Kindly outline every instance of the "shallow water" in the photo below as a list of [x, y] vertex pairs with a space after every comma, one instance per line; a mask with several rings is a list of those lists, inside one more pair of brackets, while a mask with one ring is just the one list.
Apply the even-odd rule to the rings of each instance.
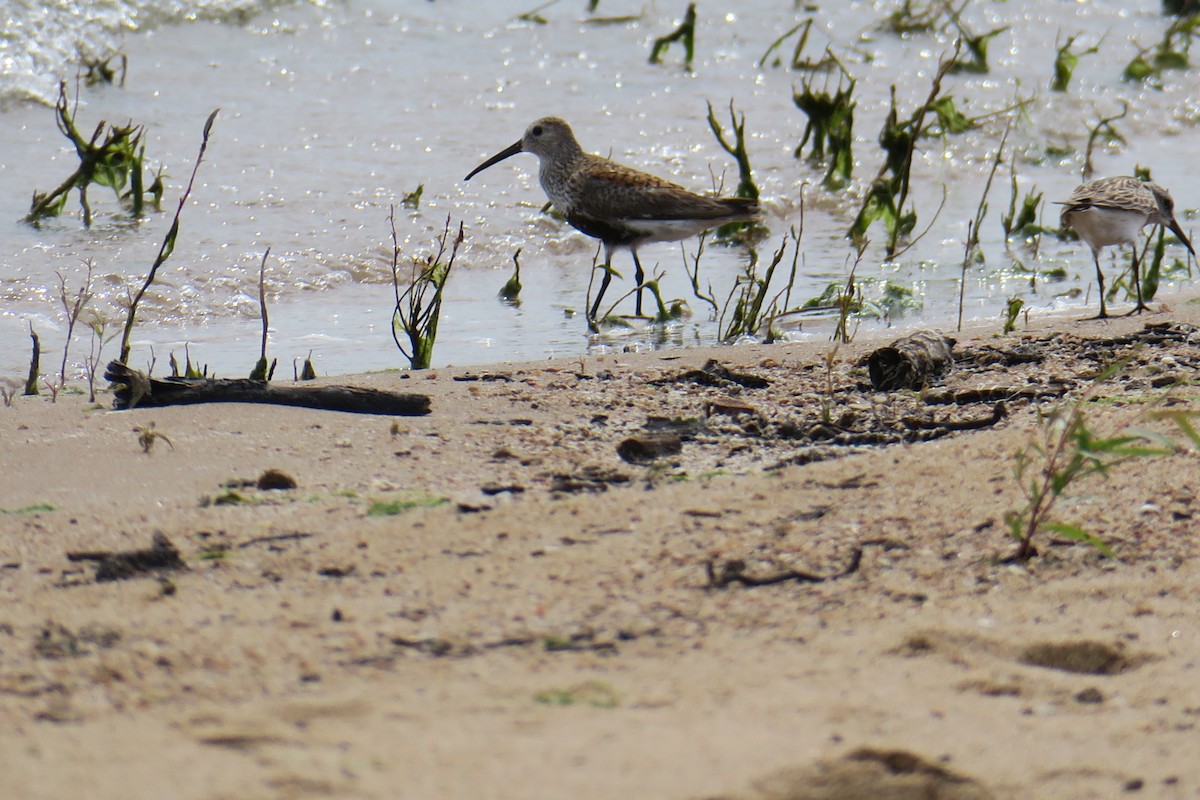
[[[189, 354], [222, 375], [247, 373], [259, 353], [258, 269], [266, 248], [272, 353], [287, 366], [311, 352], [322, 375], [406, 365], [392, 341], [389, 206], [423, 183], [419, 210], [396, 210], [403, 258], [426, 255], [448, 216], [465, 224], [467, 239], [448, 286], [434, 362], [464, 364], [715, 341], [718, 325], [692, 294], [678, 244], [647, 245], [641, 259], [663, 271], [663, 297], [688, 299], [694, 315], [666, 329], [589, 337], [582, 315], [595, 242], [544, 215], [533, 156], [514, 157], [464, 184], [461, 177], [480, 161], [518, 138], [529, 120], [552, 113], [570, 120], [584, 147], [702, 191], [719, 175], [736, 184], [736, 168], [707, 129], [706, 100], [725, 118], [730, 97], [746, 116], [750, 153], [772, 236], [759, 246], [764, 260], [804, 212], [802, 248], [793, 305], [846, 278], [854, 253], [844, 234], [882, 157], [875, 140], [894, 84], [903, 114], [925, 98], [939, 57], [953, 48], [948, 34], [892, 35], [876, 26], [898, 3], [821, 2], [806, 53], [831, 46], [857, 80], [855, 183], [834, 195], [819, 188], [822, 170], [792, 157], [807, 121], [791, 100], [805, 74], [757, 63], [771, 42], [809, 14], [782, 2], [700, 3], [695, 70], [681, 68], [682, 48], [669, 49], [661, 66], [646, 63], [652, 40], [674, 28], [686, 4], [600, 2], [596, 14], [641, 16], [609, 25], [589, 19], [584, 0], [562, 0], [543, 9], [544, 25], [516, 19], [534, 3], [366, 2], [295, 4], [166, 0], [20, 2], [11, 4], [0, 58], [0, 377], [25, 373], [30, 322], [43, 339], [43, 372], [56, 371], [66, 330], [56, 272], [74, 293], [91, 261], [95, 275], [93, 308], [120, 326], [123, 298], [145, 278], [192, 168], [205, 116], [221, 108], [182, 223], [178, 246], [142, 306], [134, 339], [134, 364]], [[1200, 103], [1195, 70], [1167, 73], [1161, 91], [1121, 81], [1122, 66], [1169, 25], [1156, 3], [1008, 1], [969, 5], [963, 21], [976, 32], [1009, 26], [990, 43], [991, 74], [950, 76], [943, 87], [969, 116], [1001, 111], [1018, 97], [1033, 99], [1010, 133], [1022, 193], [1034, 186], [1052, 201], [1079, 183], [1089, 125], [1129, 104], [1129, 115], [1114, 124], [1127, 143], [1099, 146], [1094, 154], [1097, 175], [1126, 174], [1141, 164], [1173, 190], [1185, 230], [1200, 202]], [[896, 261], [884, 264], [881, 225], [855, 274], [869, 297], [880, 298], [886, 281], [912, 291], [915, 306], [901, 323], [954, 325], [964, 240], [1008, 116], [1001, 116], [966, 134], [926, 139], [912, 177], [919, 229], [930, 232]], [[73, 198], [65, 215], [37, 229], [21, 222], [33, 190], [55, 187], [73, 169], [74, 154], [55, 128], [52, 104], [58, 78], [73, 78], [72, 56], [80, 39], [93, 54], [117, 46], [129, 59], [125, 86], [79, 87], [78, 120], [86, 131], [103, 119], [147, 126], [147, 161], [168, 176], [163, 211], [131, 225], [106, 189], [91, 189], [97, 222], [85, 231]], [[981, 234], [985, 263], [969, 269], [965, 316], [997, 320], [1008, 297], [1023, 296], [1032, 315], [1095, 302], [1094, 272], [1086, 246], [1045, 236], [1037, 252], [1005, 247], [999, 220], [1010, 195], [1007, 168], [996, 177]], [[708, 245], [701, 260], [704, 281], [724, 300], [747, 257], [743, 249]], [[1101, 51], [1082, 58], [1069, 94], [1047, 91], [1056, 46], [1069, 35]], [[524, 291], [518, 308], [496, 299], [520, 247]], [[1037, 271], [1066, 268], [1065, 279], [1032, 283], [1015, 263]], [[796, 336], [827, 337], [831, 322], [806, 318]], [[89, 340], [77, 329], [69, 371], [78, 375]], [[615, 267], [630, 278], [628, 255], [619, 254]], [[1055, 225], [1058, 207], [1046, 206], [1042, 222]]]

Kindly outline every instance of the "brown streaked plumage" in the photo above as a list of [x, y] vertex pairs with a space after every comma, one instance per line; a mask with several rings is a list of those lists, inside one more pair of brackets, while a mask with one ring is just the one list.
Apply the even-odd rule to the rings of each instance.
[[531, 124], [519, 141], [480, 164], [466, 176], [466, 180], [485, 169], [520, 152], [529, 152], [539, 157], [539, 182], [550, 200], [574, 228], [601, 241], [605, 248], [605, 274], [588, 318], [593, 330], [603, 296], [612, 278], [611, 257], [616, 248], [629, 248], [634, 261], [637, 285], [636, 314], [642, 314], [641, 289], [645, 278], [636, 249], [647, 242], [678, 241], [730, 222], [756, 220], [758, 213], [757, 201], [749, 199], [704, 197], [673, 183], [582, 150], [567, 122], [557, 117], [544, 117]]
[[1099, 254], [1104, 246], [1127, 244], [1133, 249], [1133, 272], [1137, 302], [1134, 312], [1145, 310], [1146, 306], [1142, 299], [1136, 241], [1141, 229], [1147, 225], [1161, 225], [1171, 230], [1195, 258], [1195, 251], [1174, 216], [1174, 202], [1168, 190], [1156, 184], [1125, 175], [1092, 181], [1079, 185], [1066, 200], [1059, 203], [1064, 206], [1060, 216], [1060, 225], [1075, 230], [1092, 249], [1097, 275], [1100, 297], [1099, 319], [1107, 317], [1103, 274], [1099, 264]]

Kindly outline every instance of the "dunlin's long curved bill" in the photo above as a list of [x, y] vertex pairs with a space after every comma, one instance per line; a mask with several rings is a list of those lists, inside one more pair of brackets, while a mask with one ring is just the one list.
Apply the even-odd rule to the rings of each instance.
[[520, 139], [517, 142], [483, 162], [469, 173], [464, 180], [468, 180], [478, 173], [489, 167], [523, 151], [523, 145]]
[[1191, 253], [1193, 257], [1197, 257], [1191, 242], [1182, 229], [1178, 222], [1173, 218], [1168, 222], [1168, 227], [1179, 239]]

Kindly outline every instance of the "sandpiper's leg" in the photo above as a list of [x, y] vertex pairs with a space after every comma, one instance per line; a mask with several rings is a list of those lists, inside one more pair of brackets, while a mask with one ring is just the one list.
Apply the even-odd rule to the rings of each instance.
[[1105, 285], [1103, 273], [1099, 264], [1098, 256], [1098, 252], [1093, 251], [1094, 261], [1096, 268], [1097, 280], [1099, 288], [1100, 310], [1097, 319], [1106, 319], [1108, 316], [1106, 308], [1105, 289]]
[[1140, 266], [1136, 244], [1132, 248], [1132, 265], [1136, 299], [1136, 305], [1131, 314], [1136, 313], [1140, 314], [1143, 311], [1148, 310], [1148, 306], [1143, 302], [1142, 292], [1140, 282]]
[[588, 319], [589, 329], [594, 332], [598, 332], [597, 321], [597, 317], [603, 297], [612, 279], [613, 272], [611, 268], [611, 252], [606, 254], [606, 261], [602, 268], [604, 272], [604, 276], [597, 294], [592, 306]]
[[637, 255], [635, 248], [631, 248], [631, 252], [635, 266], [635, 277], [637, 289], [636, 297], [635, 312], [638, 317], [642, 316], [642, 286], [644, 282], [644, 272]]

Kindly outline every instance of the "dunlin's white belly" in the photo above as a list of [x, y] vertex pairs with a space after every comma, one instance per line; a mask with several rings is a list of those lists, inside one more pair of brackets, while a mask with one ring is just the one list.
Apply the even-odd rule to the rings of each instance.
[[1141, 229], [1147, 221], [1147, 215], [1142, 211], [1119, 210], [1107, 208], [1092, 207], [1085, 210], [1069, 212], [1069, 224], [1078, 234], [1094, 248], [1098, 249], [1105, 246], [1121, 244], [1134, 244]]
[[659, 241], [663, 242], [680, 241], [695, 236], [704, 231], [722, 224], [729, 220], [717, 219], [697, 220], [693, 219], [671, 220], [644, 220], [622, 219], [619, 224], [635, 232], [640, 237], [644, 237], [644, 241]]

